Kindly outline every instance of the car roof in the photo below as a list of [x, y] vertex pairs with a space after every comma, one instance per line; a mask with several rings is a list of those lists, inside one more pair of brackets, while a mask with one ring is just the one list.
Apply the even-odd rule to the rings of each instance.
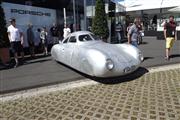
[[77, 36], [84, 34], [90, 34], [92, 32], [86, 31], [79, 31], [71, 33], [71, 36], [76, 36], [79, 35]]

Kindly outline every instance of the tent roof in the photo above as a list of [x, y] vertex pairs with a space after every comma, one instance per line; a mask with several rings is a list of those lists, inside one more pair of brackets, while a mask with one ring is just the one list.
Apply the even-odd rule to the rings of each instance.
[[168, 11], [178, 13], [180, 13], [180, 6], [176, 7], [173, 8], [168, 10]]
[[180, 5], [180, 0], [125, 0], [120, 2], [118, 2], [126, 7], [126, 11], [130, 11], [145, 10], [154, 9], [165, 8], [169, 8], [176, 7]]

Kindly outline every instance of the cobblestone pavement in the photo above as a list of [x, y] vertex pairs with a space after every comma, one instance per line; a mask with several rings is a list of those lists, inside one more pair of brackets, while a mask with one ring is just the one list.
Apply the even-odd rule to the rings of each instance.
[[103, 84], [99, 83], [94, 85], [90, 85], [76, 88], [48, 93], [26, 98], [20, 98], [16, 100], [10, 101], [1, 101], [0, 106], [0, 120], [127, 120], [125, 119], [134, 120], [148, 120], [152, 119], [161, 120], [180, 120], [180, 69], [175, 69], [171, 70], [151, 73], [147, 73], [140, 77], [136, 79], [131, 81], [114, 84]]

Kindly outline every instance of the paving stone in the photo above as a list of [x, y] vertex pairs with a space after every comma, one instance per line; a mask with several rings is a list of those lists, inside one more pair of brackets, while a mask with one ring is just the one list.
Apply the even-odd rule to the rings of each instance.
[[136, 120], [146, 120], [150, 119], [167, 120], [180, 120], [180, 69], [176, 69], [172, 70], [150, 73], [148, 73], [134, 80], [121, 83], [113, 84], [99, 84], [75, 88], [69, 90], [57, 91], [25, 98], [21, 97], [17, 99], [12, 101], [0, 102], [0, 109], [1, 107], [0, 116], [0, 120], [119, 120], [123, 119]]

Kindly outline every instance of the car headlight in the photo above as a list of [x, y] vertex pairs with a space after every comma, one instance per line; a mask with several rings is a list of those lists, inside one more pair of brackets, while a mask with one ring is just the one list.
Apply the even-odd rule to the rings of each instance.
[[107, 59], [106, 62], [106, 66], [108, 70], [112, 70], [114, 68], [114, 64], [112, 60], [111, 59]]
[[144, 60], [143, 54], [140, 52], [139, 53], [139, 60], [142, 61]]

